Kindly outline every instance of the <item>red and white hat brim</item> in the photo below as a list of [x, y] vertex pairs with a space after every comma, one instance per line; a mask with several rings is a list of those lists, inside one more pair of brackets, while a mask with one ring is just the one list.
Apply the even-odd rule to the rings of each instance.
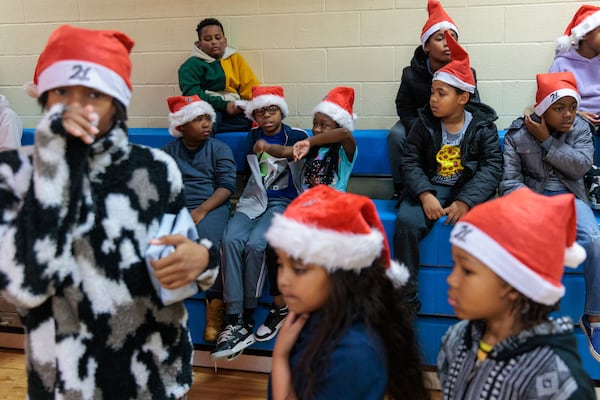
[[346, 128], [351, 131], [355, 130], [353, 121], [356, 119], [356, 115], [350, 113], [339, 105], [326, 100], [321, 102], [313, 109], [312, 113], [313, 117], [316, 113], [321, 113], [327, 115], [334, 121], [342, 127]]
[[434, 75], [433, 80], [436, 80], [444, 82], [452, 86], [464, 91], [474, 94], [475, 90], [475, 85], [466, 82], [462, 80], [451, 74], [444, 71], [437, 71]]
[[441, 22], [434, 24], [421, 35], [421, 43], [423, 47], [431, 35], [432, 35], [439, 30], [443, 33], [448, 30], [453, 30], [456, 34], [458, 38], [459, 33], [458, 28], [452, 23], [448, 21], [441, 21]]
[[547, 95], [539, 104], [535, 105], [534, 110], [536, 115], [540, 116], [554, 103], [560, 99], [564, 97], [571, 97], [575, 98], [577, 102], [578, 107], [581, 99], [581, 98], [579, 93], [575, 90], [568, 88], [563, 88], [552, 92]]
[[178, 138], [182, 136], [182, 132], [176, 128], [187, 123], [202, 115], [209, 115], [211, 119], [211, 124], [214, 124], [216, 118], [216, 114], [212, 106], [208, 102], [202, 101], [195, 101], [179, 109], [177, 112], [169, 114], [169, 133], [174, 137]]
[[280, 96], [269, 94], [261, 95], [254, 98], [246, 104], [245, 113], [246, 117], [252, 121], [257, 122], [256, 121], [252, 113], [257, 109], [274, 105], [278, 106], [281, 111], [283, 118], [287, 117], [289, 113], [287, 104], [284, 98]]
[[578, 43], [586, 34], [600, 26], [600, 11], [597, 11], [587, 17], [579, 24], [571, 29], [571, 37], [575, 43]]
[[112, 70], [102, 65], [82, 60], [63, 60], [54, 63], [42, 71], [39, 75], [37, 81], [36, 93], [38, 97], [49, 90], [60, 87], [74, 86], [79, 85], [95, 89], [112, 97], [118, 100], [126, 107], [130, 104], [131, 96], [131, 90], [121, 76]]
[[[271, 225], [264, 236], [273, 247], [281, 249], [294, 258], [301, 260], [305, 263], [313, 263], [324, 267], [327, 271], [332, 272], [339, 269], [357, 271], [371, 266], [375, 259], [381, 255], [384, 237], [381, 231], [374, 229], [369, 233], [364, 234], [346, 233], [304, 224], [277, 213], [273, 218]], [[399, 278], [403, 276], [401, 272], [397, 272]]]
[[[479, 260], [520, 293], [540, 304], [553, 305], [562, 298], [566, 290], [561, 283], [557, 286], [545, 279], [515, 257], [491, 237], [477, 227], [467, 222], [458, 222], [452, 231], [450, 240], [451, 244], [468, 252]], [[470, 230], [467, 237], [456, 233], [466, 229]]]

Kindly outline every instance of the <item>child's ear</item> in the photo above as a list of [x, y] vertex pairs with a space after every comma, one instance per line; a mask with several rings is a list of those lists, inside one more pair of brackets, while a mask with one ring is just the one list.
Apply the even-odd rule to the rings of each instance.
[[464, 105], [466, 105], [469, 101], [470, 97], [470, 93], [465, 91], [459, 95], [459, 104]]
[[505, 282], [504, 290], [501, 296], [501, 298], [507, 298], [509, 301], [514, 302], [521, 296], [519, 292], [510, 285]]
[[183, 126], [179, 125], [181, 126], [177, 126], [176, 129], [178, 131], [183, 132]]

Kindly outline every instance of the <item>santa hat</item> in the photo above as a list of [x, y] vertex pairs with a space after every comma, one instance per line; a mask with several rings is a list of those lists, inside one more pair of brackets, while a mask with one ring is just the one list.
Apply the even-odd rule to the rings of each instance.
[[451, 54], [451, 61], [441, 68], [437, 70], [434, 74], [433, 80], [437, 80], [442, 81], [452, 86], [472, 94], [475, 92], [475, 78], [470, 66], [468, 53], [457, 43], [453, 36], [446, 30], [445, 35]]
[[564, 34], [556, 40], [556, 52], [558, 53], [566, 51], [573, 47], [578, 48], [580, 40], [589, 32], [600, 26], [600, 7], [589, 5], [583, 5], [577, 10], [569, 24], [565, 30]]
[[282, 86], [254, 86], [252, 89], [252, 99], [246, 103], [245, 116], [255, 122], [256, 121], [252, 113], [257, 109], [274, 105], [278, 106], [284, 119], [288, 114], [288, 106], [285, 100]]
[[34, 84], [26, 84], [25, 88], [31, 96], [38, 97], [49, 90], [59, 87], [80, 85], [94, 89], [111, 96], [121, 102], [124, 106], [128, 106], [131, 98], [132, 86], [130, 81], [131, 69], [130, 51], [134, 44], [133, 40], [122, 32], [110, 30], [92, 30], [64, 25], [55, 30], [51, 35], [44, 50], [39, 57], [34, 74]]
[[586, 258], [585, 250], [576, 241], [576, 212], [574, 196], [570, 194], [551, 196], [540, 195], [527, 188], [523, 187], [503, 197], [486, 202], [474, 207], [453, 227], [450, 240], [453, 245], [468, 252], [478, 259], [516, 290], [537, 303], [548, 305], [553, 305], [565, 294], [565, 289], [561, 282], [564, 266], [576, 268]]
[[537, 83], [536, 102], [534, 109], [536, 115], [541, 116], [550, 106], [561, 98], [569, 96], [574, 98], [579, 106], [581, 98], [577, 88], [577, 84], [574, 75], [569, 71], [567, 72], [561, 72], [538, 74], [536, 76]]
[[266, 239], [273, 247], [281, 249], [294, 258], [301, 260], [305, 263], [313, 263], [324, 267], [327, 271], [348, 270], [359, 271], [370, 266], [378, 258], [386, 268], [387, 274], [397, 288], [408, 281], [409, 273], [405, 266], [391, 260], [388, 242], [374, 203], [368, 197], [338, 191], [326, 185], [319, 185], [304, 192], [288, 205], [283, 214], [276, 214], [266, 234]]
[[428, 0], [428, 11], [429, 17], [422, 29], [421, 37], [420, 37], [422, 46], [424, 46], [429, 37], [439, 30], [439, 31], [444, 32], [448, 30], [453, 30], [458, 37], [459, 33], [458, 28], [454, 22], [446, 12], [438, 0]]
[[174, 96], [167, 99], [168, 106], [170, 111], [169, 118], [169, 133], [173, 136], [178, 138], [182, 136], [182, 132], [176, 128], [187, 123], [202, 115], [209, 115], [211, 120], [211, 124], [215, 123], [216, 114], [212, 106], [208, 102], [204, 101], [197, 95], [191, 96]]
[[351, 131], [355, 130], [353, 121], [356, 119], [356, 114], [353, 113], [354, 95], [354, 89], [350, 87], [336, 87], [330, 91], [320, 103], [313, 109], [312, 113], [313, 117], [317, 113], [325, 114], [342, 127], [346, 128]]

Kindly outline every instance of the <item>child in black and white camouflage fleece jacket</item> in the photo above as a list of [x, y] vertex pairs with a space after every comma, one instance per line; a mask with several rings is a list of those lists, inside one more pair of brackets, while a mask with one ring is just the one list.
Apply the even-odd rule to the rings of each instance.
[[17, 306], [25, 326], [29, 398], [126, 399], [178, 399], [184, 397], [192, 382], [192, 345], [187, 325], [187, 313], [182, 301], [165, 307], [151, 284], [144, 256], [150, 242], [176, 246], [173, 254], [152, 262], [157, 277], [164, 288], [173, 289], [198, 279], [204, 289], [211, 285], [215, 276], [217, 255], [206, 245], [196, 243], [182, 236], [172, 235], [154, 239], [164, 213], [176, 213], [184, 207], [181, 176], [176, 163], [162, 151], [129, 143], [125, 119], [131, 93], [129, 52], [134, 42], [122, 32], [99, 31], [63, 26], [53, 32], [37, 63], [32, 88], [45, 113], [36, 130], [34, 145], [0, 154], [0, 293]]

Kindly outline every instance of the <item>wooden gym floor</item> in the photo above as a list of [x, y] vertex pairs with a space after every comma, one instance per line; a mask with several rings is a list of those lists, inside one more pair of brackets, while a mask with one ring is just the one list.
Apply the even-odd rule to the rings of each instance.
[[[216, 372], [211, 368], [199, 367], [194, 367], [194, 383], [188, 394], [188, 400], [259, 400], [266, 399], [268, 374], [221, 369]], [[24, 354], [22, 350], [0, 348], [0, 400], [21, 400], [26, 398], [26, 378]], [[432, 391], [432, 400], [439, 399], [439, 392]]]

